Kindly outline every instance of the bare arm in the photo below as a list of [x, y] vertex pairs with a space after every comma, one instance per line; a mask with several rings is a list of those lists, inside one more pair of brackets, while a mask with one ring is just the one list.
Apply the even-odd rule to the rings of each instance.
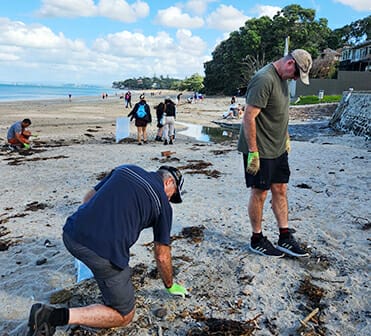
[[244, 133], [247, 141], [248, 147], [250, 152], [257, 152], [258, 150], [257, 142], [256, 137], [256, 123], [255, 119], [258, 115], [260, 113], [261, 109], [255, 106], [251, 105], [246, 105], [243, 120]]
[[15, 137], [19, 142], [23, 144], [25, 143], [29, 143], [29, 141], [23, 138], [21, 133], [15, 133]]
[[155, 242], [154, 245], [154, 251], [157, 267], [161, 278], [166, 288], [170, 288], [173, 284], [173, 272], [171, 256], [171, 250], [170, 246]]
[[87, 203], [95, 194], [96, 193], [95, 189], [90, 189], [92, 190], [89, 190], [86, 194], [83, 199], [83, 203]]

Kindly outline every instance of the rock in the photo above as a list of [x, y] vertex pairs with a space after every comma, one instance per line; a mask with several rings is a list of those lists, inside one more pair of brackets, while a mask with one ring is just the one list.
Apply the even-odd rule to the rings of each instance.
[[36, 265], [41, 265], [46, 263], [47, 262], [47, 258], [41, 258], [36, 261]]
[[159, 308], [154, 311], [154, 315], [159, 318], [162, 318], [166, 316], [167, 314], [167, 309], [165, 308]]

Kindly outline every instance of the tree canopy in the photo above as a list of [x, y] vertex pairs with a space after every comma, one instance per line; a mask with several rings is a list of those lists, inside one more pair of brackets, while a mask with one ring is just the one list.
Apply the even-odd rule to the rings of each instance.
[[147, 77], [143, 77], [127, 79], [122, 81], [114, 81], [112, 85], [113, 88], [122, 89], [145, 90], [152, 89], [167, 89], [183, 91], [193, 91], [202, 92], [203, 87], [204, 87], [203, 83], [204, 77], [196, 73], [189, 77], [183, 80], [172, 78], [162, 76], [158, 77], [155, 76], [151, 78]]
[[[219, 44], [212, 53], [212, 60], [204, 63], [205, 77], [195, 74], [183, 80], [166, 77], [142, 77], [113, 82], [113, 87], [122, 89], [126, 88], [135, 89], [171, 89], [204, 92], [211, 95], [217, 94], [234, 95], [239, 87], [245, 86], [256, 71], [266, 64], [283, 56], [286, 38], [289, 37], [290, 45], [290, 50], [301, 48], [310, 52], [314, 60], [327, 48], [336, 50], [347, 45], [355, 45], [362, 41], [371, 39], [371, 16], [358, 20], [338, 29], [332, 31], [328, 26], [328, 21], [324, 18], [315, 19], [315, 9], [305, 9], [296, 3], [283, 8], [272, 18], [266, 16], [249, 19], [239, 30], [231, 32], [228, 38]], [[336, 76], [336, 64], [329, 60], [323, 59], [316, 63], [318, 68], [326, 64], [327, 71], [317, 70], [313, 75], [323, 78]]]
[[221, 42], [212, 53], [212, 60], [204, 63], [205, 75], [204, 84], [206, 94], [221, 94], [234, 95], [239, 87], [245, 86], [254, 73], [264, 65], [283, 56], [286, 37], [290, 39], [290, 51], [298, 48], [308, 50], [314, 59], [326, 48], [336, 49], [347, 44], [356, 43], [365, 38], [370, 38], [370, 20], [371, 16], [355, 22], [340, 29], [333, 31], [327, 26], [328, 22], [326, 18], [315, 19], [315, 10], [303, 8], [299, 5], [294, 4], [285, 7], [272, 18], [266, 17], [254, 18], [246, 21], [244, 26], [231, 33], [228, 39]]

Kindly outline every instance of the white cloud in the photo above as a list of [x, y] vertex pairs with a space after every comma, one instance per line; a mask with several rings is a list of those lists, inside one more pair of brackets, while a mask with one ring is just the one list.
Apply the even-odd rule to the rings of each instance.
[[96, 15], [97, 10], [93, 0], [78, 0], [80, 1], [72, 0], [43, 0], [41, 9], [38, 11], [38, 15], [45, 17], [71, 17], [88, 16], [92, 16]]
[[[64, 37], [63, 33], [55, 34], [47, 27], [37, 24], [27, 25], [19, 21], [11, 21], [5, 18], [0, 18], [0, 45], [9, 45], [27, 48], [44, 49], [48, 49], [52, 48], [61, 49], [68, 48], [80, 50], [85, 47], [82, 41], [76, 40], [70, 40]], [[1, 51], [4, 51], [3, 46]]]
[[371, 4], [370, 0], [336, 0], [334, 1], [350, 7], [358, 11], [371, 11]]
[[149, 8], [148, 4], [139, 0], [134, 3], [130, 6], [126, 1], [118, 0], [100, 0], [98, 7], [98, 11], [100, 15], [108, 18], [125, 22], [129, 23], [130, 22], [134, 22], [138, 20], [136, 19], [142, 18], [148, 16], [149, 12]]
[[127, 77], [148, 75], [150, 76], [154, 74], [161, 75], [167, 75], [179, 78], [183, 78], [187, 75], [197, 72], [201, 74], [203, 71], [203, 61], [207, 59], [206, 52], [207, 45], [200, 37], [192, 35], [191, 31], [185, 29], [181, 29], [177, 31], [175, 40], [167, 32], [160, 32], [153, 36], [146, 36], [140, 33], [134, 33], [127, 31], [107, 35], [106, 37], [97, 39], [94, 44], [93, 48], [96, 53], [100, 53], [101, 57], [106, 58], [104, 55], [109, 55], [109, 57], [115, 57], [117, 62], [122, 66], [119, 68], [127, 73]]
[[18, 48], [14, 47], [2, 47], [2, 49], [0, 53], [0, 62], [5, 61], [15, 61], [20, 59], [19, 52]]
[[153, 56], [162, 57], [169, 44], [173, 45], [173, 41], [167, 33], [158, 33], [157, 36], [146, 36], [140, 33], [134, 33], [126, 31], [116, 33], [105, 36], [107, 37], [97, 38], [92, 49], [97, 52], [102, 52], [121, 57], [134, 57], [143, 58]]
[[145, 17], [149, 15], [149, 7], [147, 3], [140, 0], [138, 0], [131, 4], [123, 0], [100, 0], [96, 6], [93, 0], [78, 0], [80, 1], [72, 0], [44, 0], [41, 8], [37, 14], [43, 17], [85, 17], [102, 16], [111, 19], [129, 23], [134, 22], [141, 18]]
[[216, 29], [222, 31], [227, 32], [231, 32], [238, 29], [246, 23], [244, 22], [250, 18], [246, 16], [243, 13], [232, 6], [220, 5], [217, 9], [208, 16], [207, 21], [208, 27]]
[[216, 0], [188, 0], [184, 6], [186, 9], [194, 14], [201, 16], [201, 15], [205, 14], [206, 11], [208, 7], [208, 4], [211, 3], [218, 1]]
[[147, 36], [143, 34], [126, 31], [122, 31], [97, 38], [91, 47], [87, 46], [84, 41], [70, 39], [62, 33], [56, 33], [46, 26], [40, 25], [30, 25], [17, 21], [0, 18], [0, 78], [11, 78], [15, 81], [38, 81], [42, 78], [51, 81], [98, 83], [104, 83], [109, 84], [114, 80], [132, 77], [159, 75], [167, 75], [177, 78], [183, 78], [197, 72], [203, 74], [203, 62], [207, 60], [207, 46], [204, 40], [197, 36], [192, 35], [192, 31], [185, 29], [179, 29], [174, 38], [166, 32], [159, 32], [154, 35]]
[[160, 24], [167, 27], [180, 28], [187, 28], [191, 29], [198, 28], [202, 27], [204, 24], [204, 20], [200, 17], [197, 16], [193, 17], [186, 13], [183, 13], [180, 8], [173, 6], [163, 10], [159, 10], [156, 19], [156, 23]]
[[195, 57], [203, 57], [203, 52], [207, 49], [207, 45], [204, 40], [197, 36], [193, 36], [191, 32], [191, 31], [185, 29], [181, 29], [177, 31], [176, 35], [178, 43], [177, 44], [180, 54], [184, 54], [188, 57], [191, 55]]
[[277, 12], [281, 10], [281, 7], [265, 5], [257, 5], [250, 11], [255, 14], [256, 14], [257, 17], [267, 16], [271, 18], [277, 14]]

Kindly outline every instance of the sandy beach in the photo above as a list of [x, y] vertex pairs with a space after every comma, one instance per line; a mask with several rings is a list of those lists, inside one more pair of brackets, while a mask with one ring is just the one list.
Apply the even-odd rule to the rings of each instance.
[[[295, 236], [310, 253], [310, 257], [299, 259], [287, 257], [277, 260], [252, 254], [248, 248], [251, 232], [247, 211], [249, 190], [245, 187], [241, 154], [236, 151], [237, 139], [227, 134], [219, 141], [202, 141], [180, 134], [186, 126], [178, 124], [175, 145], [167, 146], [155, 141], [156, 121], [149, 128], [149, 145], [137, 146], [136, 129], [132, 123], [130, 137], [119, 143], [115, 143], [115, 118], [129, 114], [119, 96], [103, 100], [98, 98], [7, 103], [0, 103], [0, 144], [5, 144], [6, 130], [13, 122], [27, 117], [32, 119], [31, 131], [35, 134], [31, 151], [26, 153], [12, 152], [2, 145], [0, 153], [0, 171], [1, 179], [0, 210], [0, 336], [24, 335], [30, 306], [36, 302], [52, 302], [59, 305], [76, 306], [102, 301], [93, 280], [87, 280], [77, 284], [73, 258], [63, 246], [61, 234], [66, 217], [76, 210], [85, 194], [106, 172], [123, 163], [137, 164], [148, 170], [156, 170], [163, 162], [180, 168], [185, 175], [184, 202], [174, 206], [174, 214], [172, 250], [176, 280], [188, 288], [190, 296], [184, 299], [167, 295], [156, 272], [152, 249], [152, 231], [145, 231], [132, 251], [131, 265], [137, 294], [136, 317], [128, 328], [100, 330], [76, 326], [58, 328], [56, 335], [304, 335], [367, 336], [371, 334], [369, 273], [370, 269], [370, 146], [363, 138], [350, 135], [314, 136], [308, 141], [293, 141], [290, 156], [291, 177], [288, 190], [290, 227], [296, 231]], [[207, 98], [196, 104], [180, 104], [176, 121], [218, 129], [212, 120], [218, 120], [229, 105], [229, 97]], [[275, 243], [279, 237], [272, 210], [267, 199], [263, 225], [264, 232]], [[154, 107], [164, 96], [147, 96], [155, 120]], [[291, 122], [302, 122], [314, 116], [292, 113]], [[161, 154], [166, 149], [172, 152], [168, 157]], [[304, 321], [311, 312], [313, 317]]]

